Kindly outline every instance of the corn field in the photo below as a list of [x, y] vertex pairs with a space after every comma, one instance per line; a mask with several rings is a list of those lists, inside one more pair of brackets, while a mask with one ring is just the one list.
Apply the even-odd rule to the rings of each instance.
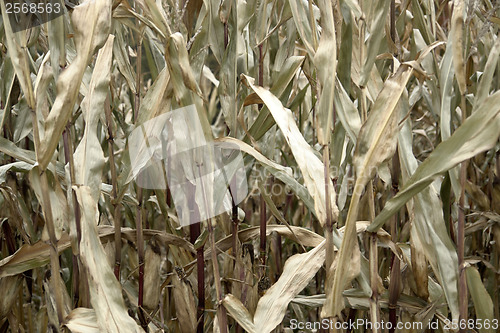
[[0, 332], [418, 332], [468, 332], [491, 333], [500, 331], [500, 2], [491, 0], [73, 0], [0, 0]]

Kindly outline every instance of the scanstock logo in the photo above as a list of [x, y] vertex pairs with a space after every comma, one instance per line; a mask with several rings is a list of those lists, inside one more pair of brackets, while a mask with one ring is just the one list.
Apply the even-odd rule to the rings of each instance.
[[193, 104], [161, 115], [139, 125], [133, 130], [129, 137], [129, 149], [131, 164], [131, 172], [128, 180], [134, 179], [139, 187], [147, 189], [164, 189], [169, 188], [178, 214], [180, 224], [184, 226], [207, 220], [212, 217], [231, 210], [233, 206], [241, 202], [248, 193], [248, 188], [242, 154], [237, 145], [231, 143], [210, 141], [205, 135], [196, 109]]

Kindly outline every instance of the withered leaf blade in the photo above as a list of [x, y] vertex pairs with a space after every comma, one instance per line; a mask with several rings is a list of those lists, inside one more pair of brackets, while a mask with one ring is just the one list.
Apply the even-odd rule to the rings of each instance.
[[255, 331], [266, 333], [270, 332], [278, 325], [282, 322], [288, 305], [309, 282], [324, 263], [325, 257], [325, 241], [324, 241], [310, 251], [302, 254], [297, 254], [289, 258], [285, 263], [283, 272], [277, 282], [270, 287], [259, 301], [254, 316]]

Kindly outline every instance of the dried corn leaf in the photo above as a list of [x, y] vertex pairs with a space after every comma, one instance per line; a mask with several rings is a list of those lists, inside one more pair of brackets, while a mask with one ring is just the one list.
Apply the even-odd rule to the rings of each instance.
[[[243, 74], [243, 77], [251, 89], [255, 91], [264, 102], [272, 115], [290, 147], [304, 178], [304, 182], [307, 188], [314, 200], [314, 204], [316, 215], [323, 226], [326, 222], [326, 207], [324, 171], [324, 166], [311, 147], [304, 139], [297, 126], [290, 110], [283, 107], [279, 99], [268, 90], [254, 84], [254, 79]], [[338, 214], [338, 209], [335, 202], [335, 191], [331, 183], [328, 184], [330, 199], [330, 206], [332, 209], [333, 220], [336, 221]]]
[[21, 287], [23, 280], [22, 276], [18, 275], [14, 276], [8, 276], [0, 278], [0, 290], [2, 290], [2, 297], [0, 301], [0, 320], [6, 317], [11, 310], [12, 310], [18, 296], [19, 288]]
[[312, 24], [316, 24], [316, 22], [310, 22], [310, 16], [308, 10], [304, 1], [300, 0], [293, 0], [289, 2], [296, 27], [300, 37], [308, 53], [310, 58], [313, 59], [315, 54], [315, 49], [311, 41], [313, 41], [313, 32], [311, 28]]
[[400, 98], [413, 71], [413, 69], [410, 65], [402, 64], [399, 68], [396, 74], [385, 82], [384, 87], [374, 103], [367, 120], [360, 130], [356, 147], [353, 158], [357, 178], [356, 184], [361, 191], [371, 178], [375, 175], [377, 167], [384, 162], [391, 158], [395, 151], [399, 116], [396, 106]]
[[[31, 269], [44, 266], [49, 263], [50, 255], [50, 245], [42, 240], [31, 245], [27, 244], [24, 245], [12, 255], [1, 260], [0, 263], [0, 277], [16, 275]], [[181, 237], [167, 233], [164, 231], [146, 229], [144, 232], [144, 238], [147, 240], [154, 236], [158, 242], [165, 246], [172, 245], [184, 248], [187, 252], [196, 253], [193, 245]], [[114, 226], [99, 226], [98, 230], [101, 243], [105, 243], [114, 239]], [[71, 246], [69, 235], [63, 232], [57, 244], [59, 253], [65, 250]], [[136, 233], [135, 229], [127, 228], [122, 228], [121, 232], [122, 238], [134, 243], [136, 242]], [[313, 241], [318, 242], [313, 236]], [[313, 235], [320, 236], [308, 231]], [[280, 228], [285, 226], [276, 226]], [[302, 229], [297, 227], [294, 228]]]
[[428, 264], [425, 255], [425, 249], [418, 236], [414, 234], [416, 232], [416, 228], [412, 226], [412, 235], [410, 240], [411, 258], [411, 266], [413, 273], [416, 285], [416, 294], [420, 297], [425, 300], [429, 298], [428, 283], [428, 272], [427, 268]]
[[313, 200], [306, 188], [294, 179], [290, 167], [284, 167], [268, 159], [252, 147], [244, 142], [230, 137], [225, 137], [216, 139], [215, 142], [227, 142], [235, 144], [244, 152], [252, 156], [274, 176], [290, 187], [299, 198], [304, 202], [305, 206], [311, 210], [311, 212], [315, 213]]
[[102, 331], [100, 331], [96, 321], [96, 315], [94, 310], [86, 308], [78, 307], [71, 311], [64, 321], [63, 326], [67, 327], [72, 333], [98, 333]]
[[466, 75], [465, 70], [463, 49], [464, 47], [464, 0], [454, 0], [454, 6], [453, 13], [451, 23], [451, 32], [450, 32], [452, 41], [453, 61], [454, 69], [460, 92], [463, 96], [466, 92], [467, 87], [466, 82]]
[[318, 121], [318, 129], [317, 133], [318, 141], [321, 145], [329, 144], [331, 133], [333, 126], [334, 94], [336, 77], [337, 57], [337, 51], [335, 27], [333, 12], [332, 0], [319, 0], [317, 3], [321, 13], [322, 31], [318, 48], [315, 53], [313, 61], [317, 70], [319, 81], [321, 85], [321, 94], [319, 98], [319, 104], [317, 113]]
[[[286, 100], [289, 96], [283, 94], [296, 74], [298, 70], [305, 60], [305, 56], [291, 56], [286, 59], [279, 72], [277, 73], [276, 78], [273, 78], [274, 82], [270, 90], [274, 95], [283, 100], [284, 99]], [[261, 108], [261, 110], [249, 130], [250, 135], [256, 140], [261, 139], [264, 134], [275, 124], [273, 117], [271, 116], [267, 107]], [[252, 96], [251, 99], [259, 103], [264, 103], [254, 92], [247, 97]], [[243, 140], [248, 143], [250, 141], [247, 135]]]
[[144, 287], [143, 306], [149, 310], [156, 310], [159, 303], [161, 292], [160, 270], [161, 268], [161, 250], [157, 243], [155, 237], [152, 237], [148, 243], [145, 253], [144, 260]]
[[110, 32], [111, 18], [111, 2], [106, 0], [95, 0], [82, 3], [73, 10], [72, 17], [73, 28], [75, 33], [74, 37], [76, 46], [77, 54], [73, 61], [59, 76], [57, 83], [57, 96], [50, 113], [45, 122], [44, 138], [40, 138], [40, 148], [38, 152], [38, 161], [43, 171], [51, 161], [64, 129], [71, 115], [78, 95], [81, 82], [86, 68], [90, 60], [96, 49], [100, 48], [106, 41]]
[[365, 186], [374, 175], [378, 166], [382, 163], [391, 158], [395, 151], [398, 120], [398, 112], [395, 112], [397, 104], [413, 71], [411, 66], [402, 64], [394, 76], [386, 81], [382, 90], [374, 104], [367, 120], [360, 130], [353, 158], [353, 162], [356, 173], [356, 182], [354, 186], [354, 192], [349, 209], [336, 270], [333, 279], [332, 293], [327, 295], [327, 301], [321, 315], [328, 317], [339, 314], [344, 306], [342, 296], [343, 290], [356, 274], [356, 266], [359, 273], [359, 248], [355, 229], [360, 195]]
[[484, 67], [484, 71], [481, 77], [481, 79], [477, 88], [477, 91], [474, 102], [474, 106], [480, 105], [489, 94], [490, 92], [494, 74], [495, 74], [495, 69], [497, 65], [498, 60], [500, 56], [500, 38], [497, 38], [488, 56], [488, 59]]
[[356, 107], [345, 90], [341, 83], [337, 78], [336, 84], [336, 88], [334, 92], [334, 101], [337, 114], [342, 125], [352, 142], [356, 144], [359, 133], [361, 127], [361, 121], [359, 113]]
[[88, 185], [92, 190], [93, 199], [97, 201], [100, 195], [101, 179], [102, 170], [105, 161], [103, 151], [97, 135], [99, 117], [104, 109], [109, 87], [114, 36], [110, 35], [105, 44], [99, 51], [89, 87], [88, 94], [81, 103], [82, 112], [85, 120], [85, 128], [83, 137], [75, 151], [74, 156], [75, 165], [74, 166], [76, 184]]
[[253, 321], [255, 326], [255, 331], [265, 333], [271, 332], [275, 327], [281, 323], [285, 315], [288, 305], [309, 282], [324, 263], [325, 257], [325, 242], [322, 242], [309, 252], [292, 256], [285, 263], [283, 272], [277, 282], [268, 289], [263, 297], [259, 300]]
[[[411, 233], [413, 244], [421, 244], [419, 247], [430, 264], [443, 290], [450, 310], [453, 318], [458, 319], [458, 291], [457, 287], [458, 275], [458, 260], [454, 244], [450, 238], [446, 228], [440, 201], [435, 190], [431, 187], [427, 187], [420, 193], [416, 195], [413, 201], [413, 220]], [[414, 157], [412, 147], [412, 136], [409, 122], [406, 122], [400, 133], [399, 147], [402, 175], [405, 184], [418, 167], [417, 159]], [[413, 270], [417, 281], [417, 287], [423, 287], [417, 279], [422, 279], [424, 284], [427, 277], [420, 277], [426, 273], [418, 271], [423, 267], [416, 266]], [[406, 111], [410, 108], [405, 98], [404, 106]], [[427, 290], [422, 290], [421, 297], [426, 295]], [[412, 256], [412, 264], [419, 259]]]
[[[476, 314], [476, 323], [481, 323], [481, 329], [477, 324], [477, 328], [480, 333], [491, 333], [495, 331], [494, 310], [493, 303], [490, 295], [484, 285], [481, 277], [477, 269], [472, 266], [466, 267], [467, 286], [473, 302]], [[490, 325], [486, 325], [486, 323], [490, 323]]]
[[386, 203], [385, 207], [375, 219], [369, 229], [369, 231], [374, 231], [378, 228], [403, 205], [415, 195], [431, 184], [434, 179], [440, 175], [463, 161], [468, 159], [483, 151], [490, 149], [495, 145], [500, 134], [498, 130], [500, 127], [500, 91], [485, 99], [485, 101], [478, 106], [476, 111], [456, 130], [450, 138], [438, 145], [435, 149], [423, 163], [419, 165], [415, 172], [397, 195]]
[[389, 9], [390, 1], [381, 1], [376, 1], [376, 4], [371, 4], [376, 7], [373, 10], [373, 16], [370, 21], [369, 28], [370, 32], [367, 43], [366, 58], [360, 60], [364, 62], [360, 76], [360, 80], [357, 84], [362, 87], [366, 86], [371, 74], [374, 63], [380, 47], [381, 42], [384, 36], [383, 31]]
[[177, 273], [172, 279], [173, 291], [173, 296], [176, 308], [176, 312], [179, 324], [179, 328], [180, 332], [185, 333], [191, 333], [196, 331], [197, 323], [197, 319], [196, 315], [197, 311], [192, 289], [186, 280], [182, 279], [181, 280]]
[[[70, 217], [69, 212], [69, 207], [64, 193], [57, 179], [50, 177], [51, 179], [48, 190], [50, 206], [52, 211], [52, 215], [56, 238], [59, 239], [63, 230], [68, 230], [68, 221]], [[40, 169], [36, 167], [29, 172], [29, 177], [31, 185], [39, 202], [45, 207], [44, 199], [42, 189], [43, 184], [41, 180]], [[49, 236], [47, 227], [45, 224], [42, 235], [42, 240], [48, 240]]]
[[[454, 95], [453, 86], [455, 72], [453, 64], [453, 41], [450, 35], [448, 42], [447, 47], [441, 62], [440, 67], [441, 108], [440, 115], [441, 116], [440, 123], [441, 136], [442, 142], [451, 136], [452, 115], [454, 111], [451, 106], [451, 102]], [[450, 180], [456, 197], [459, 198], [460, 194], [460, 188], [458, 172], [458, 168], [454, 168], [449, 171], [450, 175]]]
[[[14, 33], [11, 26], [10, 21], [9, 14], [7, 14], [6, 3], [1, 1], [1, 7], [3, 26], [5, 30], [5, 39], [7, 46], [7, 50], [9, 54], [17, 77], [22, 90], [23, 91], [29, 106], [31, 110], [35, 110], [35, 98], [30, 73], [30, 65], [28, 51], [26, 46], [28, 30], [24, 30]], [[14, 16], [12, 13], [10, 15]]]
[[231, 294], [227, 294], [222, 302], [222, 303], [228, 312], [230, 316], [234, 318], [247, 332], [252, 333], [257, 332], [251, 315], [245, 307], [238, 298]]
[[80, 255], [84, 266], [89, 277], [90, 302], [95, 311], [98, 325], [101, 331], [110, 332], [122, 332], [125, 326], [129, 332], [144, 332], [129, 315], [123, 299], [121, 287], [108, 264], [104, 249], [98, 237], [97, 223], [99, 216], [97, 208], [97, 204], [92, 197], [90, 188], [85, 186], [74, 186], [82, 214], [81, 227]]

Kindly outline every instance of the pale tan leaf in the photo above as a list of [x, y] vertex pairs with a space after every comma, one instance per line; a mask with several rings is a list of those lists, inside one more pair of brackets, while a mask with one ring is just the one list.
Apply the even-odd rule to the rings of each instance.
[[[49, 317], [49, 321], [57, 327], [59, 327], [61, 323], [60, 323], [58, 314], [59, 310], [62, 313], [63, 317], [70, 313], [72, 305], [71, 304], [71, 300], [67, 291], [66, 287], [62, 278], [54, 279], [54, 275], [47, 275], [43, 280], [43, 285], [45, 292], [46, 305], [47, 309], [47, 313]], [[58, 288], [60, 293], [62, 294], [62, 309], [58, 308], [55, 294], [56, 294], [55, 288]]]
[[[70, 218], [69, 207], [64, 193], [59, 182], [56, 177], [50, 177], [49, 187], [48, 192], [49, 194], [50, 206], [52, 210], [52, 214], [56, 238], [59, 239], [63, 230], [69, 230], [68, 223]], [[43, 205], [44, 203], [44, 198], [42, 192], [42, 185], [40, 172], [39, 168], [36, 167], [29, 171], [29, 177], [32, 188], [39, 202]], [[48, 240], [49, 236], [47, 227], [45, 224], [42, 234], [42, 240]]]
[[311, 29], [311, 24], [316, 24], [316, 22], [310, 22], [307, 6], [302, 0], [293, 0], [289, 2], [296, 27], [300, 37], [308, 53], [310, 58], [313, 59], [315, 54], [315, 49], [313, 44], [310, 43], [313, 41], [313, 33], [314, 33]]
[[66, 39], [65, 16], [61, 15], [51, 19], [47, 23], [47, 35], [49, 43], [50, 62], [53, 68], [54, 73], [54, 77], [57, 79], [59, 75], [60, 68], [66, 65], [66, 50], [65, 45]]
[[395, 108], [413, 71], [412, 67], [408, 65], [402, 64], [395, 75], [386, 81], [383, 88], [370, 111], [367, 121], [363, 125], [360, 131], [353, 158], [357, 178], [356, 183], [360, 191], [374, 175], [378, 166], [382, 163], [391, 158], [395, 151], [396, 146], [397, 124], [399, 118]]
[[377, 229], [404, 204], [416, 194], [432, 183], [434, 179], [461, 162], [474, 156], [479, 153], [489, 149], [495, 145], [500, 135], [500, 92], [497, 92], [487, 98], [478, 106], [476, 110], [453, 134], [450, 138], [438, 145], [435, 149], [424, 162], [420, 164], [403, 188], [399, 191], [397, 195], [386, 203], [385, 207], [375, 219], [368, 229], [373, 232]]
[[13, 32], [10, 22], [9, 15], [5, 6], [6, 2], [2, 1], [0, 5], [2, 14], [3, 27], [5, 30], [5, 40], [7, 44], [7, 50], [10, 56], [17, 78], [26, 98], [29, 107], [33, 110], [35, 110], [35, 98], [31, 79], [29, 58], [26, 45], [28, 29], [17, 32]]
[[97, 201], [100, 195], [101, 179], [102, 169], [105, 161], [103, 151], [97, 135], [98, 124], [99, 118], [105, 107], [105, 102], [108, 95], [114, 36], [110, 34], [106, 43], [99, 51], [88, 91], [88, 95], [82, 100], [81, 106], [85, 121], [85, 129], [83, 137], [75, 151], [74, 156], [75, 165], [74, 166], [76, 184], [89, 186], [92, 190], [93, 199]]
[[[299, 130], [290, 110], [283, 107], [279, 99], [268, 90], [254, 84], [254, 79], [245, 75], [241, 75], [245, 80], [252, 90], [254, 90], [265, 103], [283, 134], [301, 171], [304, 178], [304, 182], [307, 188], [314, 200], [316, 215], [323, 226], [326, 222], [326, 207], [324, 170], [324, 166], [311, 147], [305, 140]], [[333, 220], [336, 221], [338, 214], [338, 209], [335, 200], [335, 191], [331, 183], [328, 184], [330, 199], [330, 207], [332, 207], [332, 212]]]
[[96, 321], [96, 315], [94, 310], [86, 308], [78, 307], [71, 311], [71, 312], [66, 318], [63, 324], [63, 326], [67, 327], [72, 333], [99, 333], [100, 331]]
[[[26, 244], [24, 245], [12, 255], [5, 258], [0, 261], [0, 277], [12, 276], [34, 268], [41, 267], [49, 263], [50, 255], [50, 244], [43, 241], [39, 241], [32, 245]], [[192, 244], [186, 240], [178, 236], [157, 230], [144, 229], [144, 239], [147, 240], [152, 237], [155, 237], [157, 241], [166, 247], [170, 245], [181, 247], [187, 251], [194, 254], [195, 250]], [[99, 226], [98, 230], [101, 243], [105, 243], [114, 239], [114, 226]], [[59, 253], [67, 249], [71, 246], [69, 234], [63, 232], [57, 244]], [[136, 230], [129, 228], [121, 228], [122, 239], [135, 243], [136, 241]], [[317, 244], [319, 239], [311, 236], [322, 237], [309, 231], [310, 243]], [[296, 229], [296, 233], [303, 228], [296, 227], [292, 227]], [[279, 227], [287, 228], [284, 226], [276, 226]]]
[[[34, 92], [36, 103], [36, 108], [37, 112], [40, 112], [44, 119], [39, 119], [39, 124], [43, 124], [43, 120], [48, 116], [49, 108], [48, 99], [47, 101], [48, 93], [48, 87], [53, 77], [53, 71], [51, 67], [48, 62], [50, 58], [50, 50], [43, 59], [39, 69], [37, 77], [34, 83]], [[39, 125], [39, 129], [44, 127]]]
[[370, 14], [372, 14], [368, 23], [369, 25], [369, 36], [367, 42], [366, 58], [361, 60], [363, 65], [358, 85], [362, 86], [366, 86], [368, 81], [369, 81], [378, 51], [384, 35], [382, 31], [386, 20], [390, 5], [390, 1], [378, 1], [372, 3], [373, 8]]
[[196, 331], [197, 321], [196, 313], [197, 313], [196, 307], [194, 299], [193, 292], [190, 285], [185, 281], [179, 278], [178, 274], [175, 274], [172, 280], [173, 290], [173, 296], [176, 307], [176, 313], [178, 318], [179, 324], [179, 328], [182, 333], [190, 333]]
[[331, 131], [333, 127], [334, 92], [335, 88], [337, 58], [337, 51], [335, 27], [332, 4], [332, 0], [319, 0], [317, 3], [321, 13], [322, 31], [318, 48], [314, 56], [314, 63], [317, 70], [319, 81], [321, 85], [321, 94], [319, 98], [319, 104], [317, 113], [318, 121], [318, 130], [317, 135], [319, 144], [325, 145], [330, 142]]
[[52, 159], [53, 154], [56, 149], [64, 129], [72, 113], [79, 91], [84, 72], [90, 60], [96, 49], [102, 46], [107, 41], [111, 26], [111, 8], [112, 2], [105, 0], [85, 1], [74, 9], [72, 15], [72, 20], [77, 54], [73, 61], [59, 76], [57, 83], [57, 96], [49, 115], [46, 120], [45, 125], [45, 134], [43, 138], [40, 138], [40, 148], [38, 152], [37, 158], [42, 170], [44, 170]]
[[451, 22], [451, 32], [453, 56], [453, 63], [456, 77], [461, 94], [464, 95], [467, 89], [465, 68], [464, 61], [464, 15], [464, 0], [455, 0]]
[[231, 294], [227, 294], [223, 300], [222, 303], [228, 312], [230, 316], [234, 318], [247, 332], [252, 333], [256, 332], [252, 317], [248, 310], [245, 307], [238, 298]]
[[0, 278], [0, 290], [2, 290], [2, 297], [0, 300], [0, 319], [4, 319], [13, 308], [14, 304], [17, 300], [19, 289], [22, 285], [23, 279], [21, 275], [15, 276], [9, 276]]
[[263, 155], [252, 147], [246, 143], [237, 139], [229, 137], [225, 137], [216, 139], [215, 142], [226, 142], [238, 145], [240, 150], [252, 156], [274, 176], [282, 181], [292, 189], [296, 194], [313, 213], [315, 213], [314, 203], [308, 191], [304, 187], [304, 186], [296, 181], [289, 167], [284, 167], [268, 159]]
[[145, 253], [144, 260], [144, 287], [143, 306], [149, 310], [156, 310], [159, 303], [161, 292], [161, 283], [160, 279], [161, 267], [161, 250], [157, 243], [155, 237], [152, 237], [148, 243]]
[[82, 261], [89, 278], [90, 301], [95, 311], [98, 325], [101, 331], [112, 332], [122, 332], [125, 326], [129, 332], [144, 332], [129, 315], [123, 299], [121, 286], [115, 277], [112, 270], [109, 266], [104, 249], [98, 237], [97, 223], [99, 216], [97, 208], [97, 202], [91, 197], [91, 188], [84, 186], [74, 186], [82, 214], [81, 225], [81, 231], [80, 254]]
[[[50, 261], [50, 245], [42, 240], [32, 245], [26, 244], [24, 245], [12, 255], [5, 258], [0, 261], [0, 277], [11, 276], [22, 273], [24, 271], [45, 265]], [[60, 252], [70, 247], [71, 246], [68, 234], [63, 233], [58, 242], [58, 251]]]
[[474, 102], [474, 106], [479, 106], [489, 94], [491, 89], [491, 86], [497, 63], [500, 57], [500, 38], [497, 38], [488, 56], [488, 60], [484, 67], [484, 71], [481, 77], [477, 90], [476, 96]]
[[282, 322], [288, 305], [310, 281], [323, 264], [325, 259], [325, 241], [307, 253], [297, 254], [289, 258], [285, 263], [283, 272], [277, 282], [268, 289], [263, 297], [259, 300], [254, 317], [255, 331], [265, 333], [271, 332], [274, 328]]
[[354, 192], [349, 209], [345, 225], [345, 231], [341, 246], [336, 270], [334, 276], [332, 293], [327, 294], [327, 302], [322, 314], [327, 317], [338, 315], [344, 306], [342, 296], [343, 290], [356, 274], [348, 273], [347, 268], [359, 264], [359, 260], [355, 259], [359, 257], [359, 248], [356, 235], [355, 226], [357, 218], [360, 195], [365, 186], [374, 175], [378, 166], [390, 158], [394, 154], [396, 146], [397, 123], [399, 118], [396, 111], [396, 106], [414, 69], [410, 66], [402, 64], [394, 76], [386, 81], [382, 90], [374, 104], [367, 120], [360, 130], [353, 158], [353, 162], [356, 173], [356, 182], [354, 186]]
[[411, 265], [416, 285], [416, 291], [417, 295], [423, 299], [428, 299], [429, 295], [428, 288], [428, 269], [427, 271], [428, 264], [425, 255], [425, 249], [421, 242], [418, 235], [413, 235], [413, 232], [416, 232], [416, 228], [412, 227], [412, 235], [410, 239], [411, 259]]

